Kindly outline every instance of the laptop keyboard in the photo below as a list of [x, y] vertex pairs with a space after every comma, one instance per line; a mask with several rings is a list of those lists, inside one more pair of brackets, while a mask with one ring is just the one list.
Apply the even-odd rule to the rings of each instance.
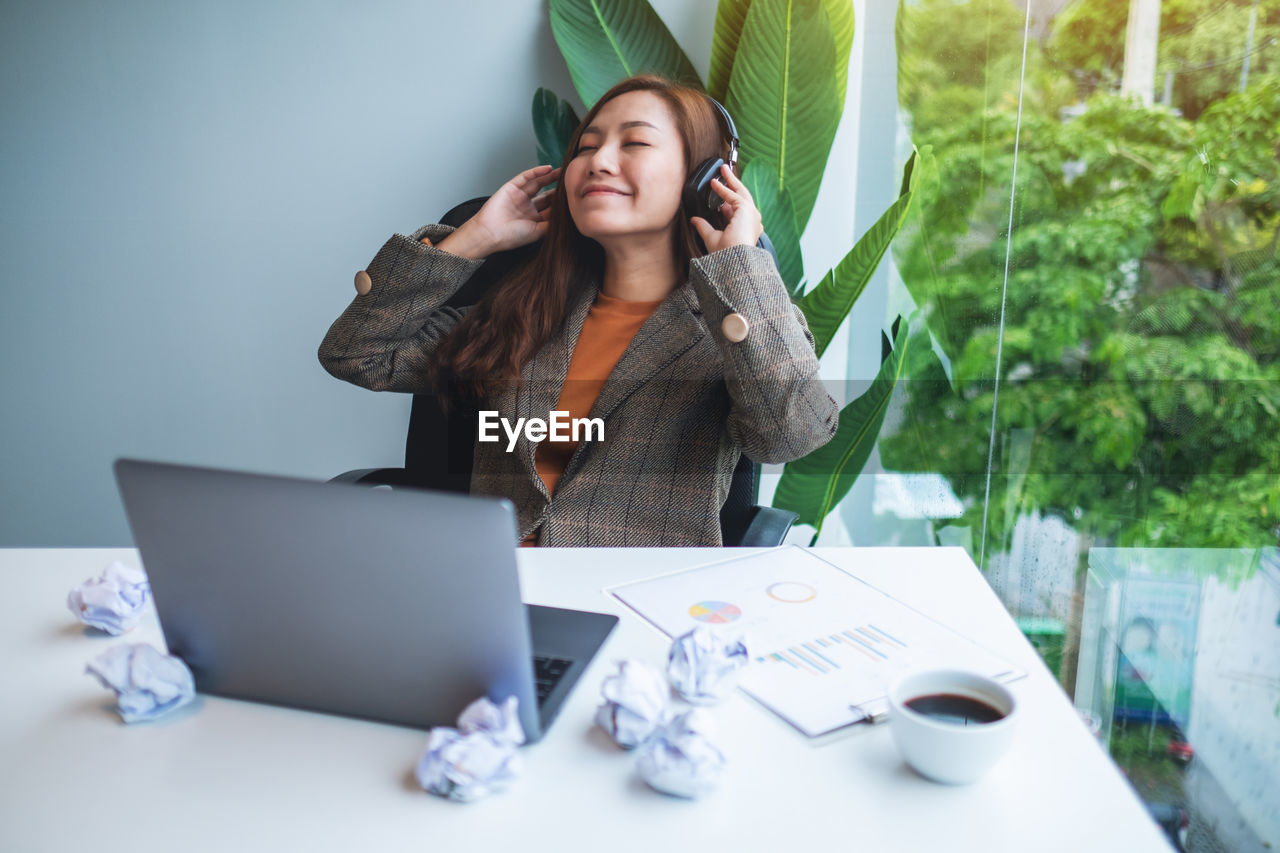
[[544, 702], [573, 663], [570, 659], [542, 656], [534, 656], [534, 674], [537, 702], [540, 704]]

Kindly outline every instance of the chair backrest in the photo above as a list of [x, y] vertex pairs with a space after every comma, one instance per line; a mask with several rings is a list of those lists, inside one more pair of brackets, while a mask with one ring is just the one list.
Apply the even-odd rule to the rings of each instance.
[[[435, 393], [414, 394], [406, 443], [405, 464], [407, 478], [411, 484], [427, 488], [466, 493], [469, 489], [478, 417], [478, 406], [452, 406], [449, 414], [445, 414]], [[735, 468], [728, 497], [720, 512], [722, 539], [726, 545], [739, 543], [749, 524], [758, 496], [759, 466], [743, 454]], [[465, 284], [444, 304], [457, 308], [475, 304], [494, 283], [536, 252], [536, 245], [495, 254], [486, 260]], [[476, 213], [488, 198], [480, 197], [456, 205], [440, 219], [441, 224], [457, 227]], [[439, 453], [441, 446], [448, 452]]]

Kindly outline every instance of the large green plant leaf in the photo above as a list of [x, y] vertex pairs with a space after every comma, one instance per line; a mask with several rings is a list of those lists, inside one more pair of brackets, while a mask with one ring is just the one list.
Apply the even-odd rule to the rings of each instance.
[[[719, 0], [715, 22], [707, 92], [722, 102], [726, 96], [742, 30], [752, 0]], [[854, 14], [852, 0], [823, 0], [836, 49], [836, 85], [842, 114], [847, 87], [848, 64], [854, 33]]]
[[926, 144], [914, 150], [915, 164], [910, 177], [912, 204], [908, 219], [914, 221], [912, 232], [908, 234], [907, 247], [903, 249], [903, 257], [922, 256], [929, 259], [926, 268], [904, 278], [903, 283], [913, 304], [927, 307], [924, 314], [932, 351], [941, 366], [947, 380], [955, 391], [953, 361], [958, 357], [955, 346], [950, 342], [949, 331], [953, 326], [949, 312], [949, 301], [946, 297], [947, 286], [940, 277], [934, 258], [944, 250], [936, 244], [937, 240], [922, 211], [928, 210], [940, 196], [940, 177], [937, 160], [933, 153], [933, 146]]
[[821, 356], [879, 265], [892, 240], [906, 219], [913, 194], [916, 153], [914, 149], [904, 168], [903, 179], [899, 197], [864, 235], [836, 267], [829, 271], [816, 287], [798, 301], [814, 336], [816, 353]]
[[642, 73], [655, 73], [702, 89], [702, 84], [694, 68], [666, 26], [646, 0], [550, 0], [550, 19], [553, 35], [567, 65], [576, 90], [588, 109], [612, 86], [626, 77]]
[[826, 12], [836, 48], [836, 86], [839, 96], [840, 112], [842, 115], [846, 96], [848, 68], [854, 33], [854, 12], [852, 0], [822, 0]]
[[810, 546], [816, 542], [826, 516], [848, 492], [867, 461], [879, 435], [892, 394], [901, 376], [909, 339], [909, 324], [899, 316], [893, 325], [894, 342], [870, 388], [840, 412], [837, 432], [830, 442], [802, 458], [786, 464], [773, 499], [773, 506], [797, 512], [799, 522], [816, 527]]
[[835, 39], [822, 0], [753, 0], [748, 10], [734, 59], [725, 104], [738, 126], [744, 164], [760, 157], [773, 163], [779, 177], [779, 188], [790, 192], [798, 231], [804, 231], [813, 207], [840, 116], [842, 98], [837, 90], [838, 68], [847, 66], [848, 59], [837, 60]]
[[737, 51], [742, 29], [752, 0], [720, 0], [717, 7], [713, 36], [707, 91], [712, 97], [724, 102], [729, 84], [734, 58]]
[[793, 297], [799, 293], [803, 280], [803, 260], [790, 197], [786, 190], [778, 191], [777, 173], [773, 169], [772, 164], [765, 160], [755, 160], [744, 168], [741, 178], [761, 213], [765, 232], [773, 246], [777, 257], [779, 272]]
[[537, 147], [537, 159], [539, 164], [546, 164], [558, 167], [563, 163], [565, 152], [573, 132], [580, 120], [570, 104], [548, 89], [539, 87], [536, 91], [532, 103], [532, 118]]

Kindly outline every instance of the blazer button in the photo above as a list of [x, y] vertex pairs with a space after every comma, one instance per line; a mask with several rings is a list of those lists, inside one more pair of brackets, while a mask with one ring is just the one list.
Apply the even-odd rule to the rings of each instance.
[[742, 314], [735, 312], [725, 316], [722, 321], [722, 331], [726, 339], [732, 342], [741, 342], [748, 336], [749, 328], [749, 323]]
[[372, 285], [371, 278], [364, 269], [356, 273], [354, 282], [357, 293], [362, 296], [369, 293]]

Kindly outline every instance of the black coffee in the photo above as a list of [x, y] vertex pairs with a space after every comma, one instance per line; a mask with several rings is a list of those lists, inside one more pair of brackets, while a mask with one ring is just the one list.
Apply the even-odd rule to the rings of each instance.
[[941, 722], [958, 725], [983, 724], [992, 723], [1004, 718], [1005, 714], [988, 703], [970, 697], [948, 693], [924, 695], [907, 701], [905, 705], [912, 710]]

